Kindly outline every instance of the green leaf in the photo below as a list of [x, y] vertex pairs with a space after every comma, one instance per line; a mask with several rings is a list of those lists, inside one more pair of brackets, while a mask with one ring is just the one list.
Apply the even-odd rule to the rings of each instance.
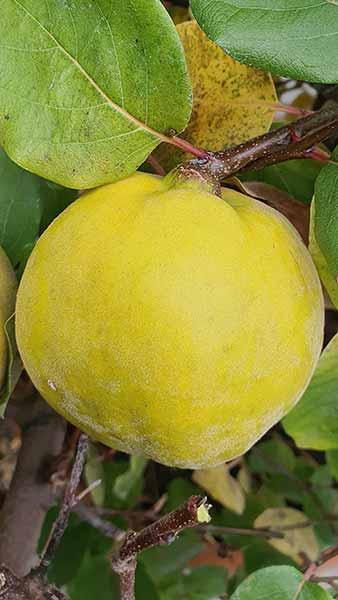
[[310, 252], [319, 274], [321, 280], [333, 304], [338, 308], [338, 283], [332, 274], [325, 258], [318, 245], [315, 235], [314, 227], [315, 217], [315, 203], [313, 200], [311, 207], [310, 216], [309, 247]]
[[294, 160], [267, 167], [258, 171], [252, 171], [239, 176], [244, 181], [261, 181], [269, 184], [287, 193], [289, 196], [306, 204], [310, 204], [314, 193], [314, 188], [316, 179], [324, 164], [312, 160], [305, 159], [301, 160]]
[[249, 455], [248, 459], [250, 468], [253, 472], [260, 473], [269, 473], [273, 474], [278, 473], [284, 474], [293, 471], [295, 464], [295, 457], [289, 446], [280, 439], [277, 438], [261, 442], [255, 446]]
[[200, 488], [195, 485], [191, 482], [181, 477], [179, 477], [174, 479], [168, 484], [167, 489], [167, 500], [164, 509], [166, 513], [172, 511], [177, 508], [180, 504], [184, 503], [189, 496], [193, 495], [197, 495], [201, 494]]
[[41, 196], [42, 213], [40, 225], [40, 234], [45, 230], [54, 219], [78, 197], [78, 192], [75, 190], [68, 189], [46, 180], [40, 179], [43, 184], [43, 188], [44, 192]]
[[231, 600], [251, 600], [255, 599], [284, 600], [329, 600], [331, 597], [324, 589], [315, 584], [304, 582], [304, 575], [291, 566], [272, 566], [257, 571], [249, 576], [237, 589], [231, 597]]
[[142, 456], [132, 455], [129, 460], [129, 468], [122, 474], [117, 477], [114, 483], [113, 492], [118, 498], [122, 500], [126, 500], [133, 491], [135, 487], [141, 480], [145, 469], [148, 463], [148, 459], [147, 459]]
[[190, 0], [193, 14], [200, 26], [212, 40], [222, 47], [225, 52], [242, 63], [264, 69], [276, 74], [306, 81], [332, 83], [338, 81], [337, 27], [338, 7], [328, 0], [323, 2], [315, 2], [311, 0], [253, 0], [249, 2], [242, 0]]
[[222, 567], [212, 566], [203, 566], [183, 573], [168, 587], [162, 591], [160, 596], [161, 600], [214, 600], [222, 595], [226, 592], [226, 578], [227, 572]]
[[3, 248], [10, 259], [15, 268], [22, 258], [25, 246], [35, 241], [38, 237], [41, 214], [41, 207], [40, 203], [41, 197], [41, 180], [36, 176], [22, 169], [13, 163], [8, 157], [4, 151], [0, 147], [0, 243]]
[[0, 245], [4, 248], [14, 267], [24, 265], [41, 231], [41, 220], [45, 220], [48, 225], [51, 219], [47, 216], [53, 212], [53, 218], [75, 198], [75, 192], [64, 188], [52, 186], [49, 182], [21, 168], [11, 161], [5, 152], [0, 147]]
[[109, 562], [108, 557], [104, 556], [93, 557], [88, 551], [82, 562], [81, 566], [76, 575], [68, 585], [67, 590], [72, 600], [92, 600], [95, 598], [102, 600], [119, 600], [120, 596], [119, 594], [117, 577], [113, 575]]
[[326, 452], [326, 456], [327, 464], [333, 477], [338, 481], [338, 449], [332, 449], [334, 450], [329, 450]]
[[66, 530], [56, 554], [48, 571], [48, 579], [59, 587], [73, 580], [76, 576], [82, 565], [91, 534], [91, 529], [87, 524], [81, 523], [76, 526], [69, 526]]
[[136, 572], [135, 589], [135, 594], [136, 598], [144, 599], [149, 600], [161, 600], [159, 593], [155, 585], [152, 581], [150, 576], [149, 576], [145, 567], [140, 561], [137, 566]]
[[158, 546], [145, 551], [141, 554], [139, 560], [145, 567], [154, 584], [163, 586], [171, 583], [173, 574], [185, 567], [190, 560], [202, 551], [203, 545], [201, 538], [195, 531], [184, 531], [172, 544], [168, 545]]
[[[338, 245], [337, 241], [338, 223], [338, 170], [337, 165], [328, 164], [322, 170], [316, 182], [315, 189], [315, 200], [314, 231], [316, 240], [333, 276], [338, 279]], [[332, 160], [338, 160], [338, 146], [332, 156]], [[337, 17], [338, 15], [338, 5], [337, 7]]]
[[242, 549], [245, 567], [245, 573], [248, 574], [253, 573], [260, 569], [273, 566], [285, 565], [294, 566], [295, 564], [293, 560], [289, 557], [270, 546], [267, 540], [259, 538], [251, 538], [250, 542], [247, 537], [248, 542]]
[[1, 6], [0, 72], [1, 76], [0, 103], [0, 141], [13, 160], [27, 169], [51, 180], [73, 188], [88, 188], [120, 179], [134, 172], [161, 140], [161, 134], [173, 130], [180, 131], [184, 129], [189, 119], [191, 108], [191, 90], [183, 52], [174, 24], [159, 0], [70, 0], [41, 2], [41, 0], [4, 0]]
[[22, 371], [23, 367], [16, 343], [15, 332], [15, 315], [13, 314], [6, 322], [4, 326], [6, 336], [8, 345], [8, 353], [7, 368], [3, 387], [0, 393], [0, 417], [3, 417], [9, 400]]
[[300, 448], [309, 448], [317, 450], [326, 450], [338, 448], [338, 333], [327, 346], [322, 354], [312, 379], [302, 398], [292, 411], [282, 421], [285, 430], [295, 441]]

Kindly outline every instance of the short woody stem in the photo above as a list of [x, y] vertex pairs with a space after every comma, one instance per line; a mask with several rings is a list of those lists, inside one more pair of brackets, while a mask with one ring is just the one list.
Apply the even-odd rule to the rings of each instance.
[[204, 522], [208, 522], [210, 519], [208, 512], [209, 507], [206, 503], [206, 498], [199, 496], [191, 496], [185, 503], [175, 510], [150, 525], [139, 532], [128, 532], [117, 553], [113, 556], [112, 563], [112, 568], [120, 576], [120, 584], [121, 600], [135, 600], [134, 592], [136, 561], [138, 553], [146, 549], [157, 545], [168, 544], [174, 541], [177, 535], [181, 530], [194, 527]]
[[338, 107], [330, 106], [263, 135], [254, 138], [237, 146], [232, 147], [220, 152], [208, 152], [204, 158], [195, 158], [178, 168], [178, 177], [198, 177], [213, 183], [216, 191], [220, 184], [220, 181], [240, 172], [259, 169], [271, 165], [292, 159], [307, 158], [315, 158], [315, 154], [312, 150], [317, 144], [338, 132]]

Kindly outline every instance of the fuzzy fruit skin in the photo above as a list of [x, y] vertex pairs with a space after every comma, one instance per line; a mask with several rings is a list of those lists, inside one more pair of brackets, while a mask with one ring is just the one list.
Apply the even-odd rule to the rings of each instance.
[[86, 193], [57, 218], [39, 240], [29, 260], [18, 293], [16, 320], [18, 345], [27, 371], [44, 398], [70, 421], [107, 445], [131, 453], [142, 453], [161, 463], [182, 468], [203, 468], [213, 466], [242, 454], [295, 404], [307, 384], [317, 362], [322, 344], [324, 311], [321, 287], [309, 253], [288, 221], [274, 210], [239, 193], [227, 190], [222, 200], [192, 183], [171, 186], [170, 180], [137, 173], [126, 179]]
[[15, 307], [15, 300], [17, 288], [17, 282], [15, 274], [11, 264], [3, 249], [0, 246], [0, 390], [2, 387], [4, 382], [4, 378], [7, 365], [8, 351], [8, 344], [4, 329], [5, 321], [14, 313]]

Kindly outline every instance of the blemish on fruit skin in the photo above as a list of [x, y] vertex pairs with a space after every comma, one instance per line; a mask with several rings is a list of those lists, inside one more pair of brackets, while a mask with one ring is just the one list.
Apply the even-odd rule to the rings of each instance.
[[57, 391], [57, 388], [55, 384], [52, 380], [48, 380], [47, 382], [49, 387], [54, 391]]

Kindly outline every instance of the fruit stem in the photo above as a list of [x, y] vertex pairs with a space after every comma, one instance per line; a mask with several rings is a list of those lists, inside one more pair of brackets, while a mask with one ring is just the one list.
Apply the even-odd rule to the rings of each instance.
[[[177, 171], [177, 176], [183, 178], [195, 177], [205, 181], [208, 185], [212, 184], [215, 192], [219, 193], [220, 181], [240, 172], [259, 169], [271, 165], [293, 159], [306, 158], [319, 158], [318, 151], [313, 150], [314, 146], [334, 134], [338, 132], [338, 106], [329, 106], [277, 129], [220, 152], [205, 152], [201, 158], [195, 158], [180, 166]], [[322, 151], [319, 159], [329, 161], [329, 156], [325, 157]]]

